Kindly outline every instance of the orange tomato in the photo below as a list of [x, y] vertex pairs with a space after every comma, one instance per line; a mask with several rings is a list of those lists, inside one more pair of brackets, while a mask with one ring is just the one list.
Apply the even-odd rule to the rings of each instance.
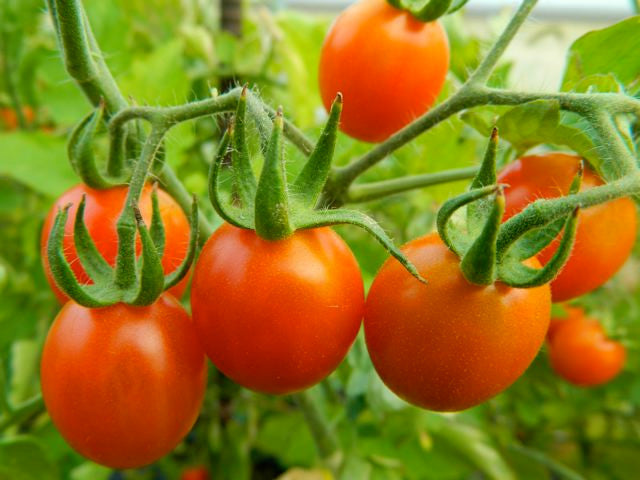
[[384, 0], [361, 0], [344, 11], [333, 24], [323, 44], [319, 68], [319, 84], [322, 98], [327, 111], [339, 91], [344, 95], [344, 104], [341, 122], [341, 130], [355, 138], [370, 142], [381, 142], [427, 111], [435, 101], [441, 91], [449, 66], [449, 46], [446, 33], [439, 22], [425, 23], [417, 20], [407, 12], [393, 8]]
[[364, 289], [357, 262], [345, 242], [330, 227], [299, 231], [282, 241], [266, 241], [253, 232], [225, 224], [212, 235], [203, 248], [195, 268], [191, 294], [191, 302], [194, 321], [207, 355], [222, 372], [240, 385], [256, 391], [273, 394], [286, 394], [310, 387], [330, 374], [345, 357], [360, 328], [364, 304]]
[[[575, 244], [571, 255], [566, 265], [551, 285], [553, 301], [558, 302], [574, 298], [596, 289], [612, 277], [622, 266], [630, 255], [636, 239], [637, 225], [637, 214], [635, 204], [628, 198], [620, 198], [615, 200], [588, 208], [580, 212]], [[510, 186], [505, 191], [506, 205], [505, 220], [518, 213], [530, 203], [540, 198], [554, 198], [568, 194], [570, 186], [579, 168], [580, 157], [562, 153], [550, 153], [546, 154], [522, 157], [506, 167], [497, 180]], [[602, 180], [587, 166], [584, 173], [582, 190], [602, 185]], [[550, 260], [558, 247], [559, 240], [555, 239], [550, 245], [538, 254], [538, 259], [544, 264]]]
[[[373, 282], [366, 302], [364, 325], [366, 342], [373, 365], [386, 385], [400, 397], [417, 406], [438, 411], [458, 411], [477, 405], [503, 391], [522, 375], [536, 355], [544, 340], [549, 323], [551, 302], [549, 285], [528, 289], [512, 288], [500, 283], [488, 286], [471, 285], [462, 275], [457, 256], [445, 247], [438, 234], [434, 233], [412, 241], [403, 247], [403, 252], [429, 282], [425, 285], [413, 278], [395, 259], [389, 259], [383, 266]], [[531, 266], [540, 266], [532, 260]]]
[[586, 317], [582, 309], [574, 308], [568, 308], [569, 316], [565, 319], [554, 319], [554, 328], [549, 338], [549, 354], [552, 367], [557, 374], [569, 382], [579, 386], [597, 386], [608, 382], [618, 375], [624, 366], [626, 355], [626, 351], [623, 345], [618, 342], [609, 340], [601, 326], [596, 320]]
[[67, 442], [81, 454], [98, 463], [114, 468], [133, 468], [149, 464], [170, 452], [190, 430], [196, 419], [205, 393], [207, 366], [205, 356], [195, 334], [192, 321], [184, 309], [172, 295], [164, 294], [152, 306], [136, 307], [120, 304], [91, 310], [70, 301], [62, 309], [53, 324], [45, 342], [41, 363], [41, 382], [44, 401], [53, 422]]
[[[59, 197], [52, 207], [45, 221], [41, 238], [41, 247], [42, 261], [47, 279], [58, 300], [63, 303], [69, 299], [56, 285], [51, 272], [46, 251], [48, 239], [58, 210], [71, 203], [68, 220], [65, 227], [64, 248], [66, 257], [80, 283], [87, 284], [92, 283], [78, 259], [73, 238], [73, 228], [75, 213], [83, 195], [86, 195], [85, 224], [98, 249], [108, 263], [114, 265], [117, 253], [118, 241], [116, 227], [116, 222], [123, 208], [127, 193], [127, 187], [116, 187], [104, 190], [96, 190], [82, 184], [72, 188]], [[165, 273], [169, 273], [179, 266], [186, 255], [188, 247], [190, 228], [188, 220], [179, 206], [167, 193], [158, 189], [158, 197], [161, 215], [165, 231], [165, 248], [162, 262]], [[147, 185], [143, 191], [139, 205], [146, 225], [150, 225], [152, 211], [151, 196], [152, 189]], [[186, 288], [188, 281], [187, 276], [169, 291], [179, 298]]]

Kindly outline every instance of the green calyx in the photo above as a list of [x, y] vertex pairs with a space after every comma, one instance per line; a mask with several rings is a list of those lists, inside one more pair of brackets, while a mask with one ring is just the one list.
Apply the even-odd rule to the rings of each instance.
[[[155, 184], [152, 194], [152, 216], [150, 228], [146, 227], [137, 205], [126, 207], [132, 210], [135, 224], [118, 224], [118, 235], [119, 239], [118, 254], [115, 268], [108, 264], [99, 252], [84, 223], [85, 197], [78, 206], [74, 221], [74, 240], [78, 258], [83, 268], [92, 281], [92, 285], [80, 285], [65, 255], [63, 242], [70, 204], [57, 213], [47, 245], [47, 253], [52, 273], [58, 287], [68, 296], [81, 305], [92, 308], [108, 306], [120, 302], [140, 306], [152, 304], [163, 291], [176, 285], [188, 272], [195, 255], [198, 230], [197, 213], [197, 204], [194, 197], [190, 219], [191, 229], [188, 250], [184, 260], [178, 268], [169, 274], [164, 274], [161, 262], [164, 249], [165, 237], [164, 227], [161, 220], [156, 188]], [[136, 236], [140, 237], [141, 251], [139, 259], [136, 258]]]
[[462, 8], [469, 0], [386, 0], [390, 5], [395, 8], [407, 11], [418, 20], [425, 22], [433, 21], [446, 14], [450, 14]]
[[[247, 141], [247, 91], [245, 87], [240, 97], [234, 120], [223, 137], [209, 171], [209, 195], [213, 207], [225, 221], [240, 228], [253, 229], [262, 238], [272, 241], [282, 240], [292, 235], [295, 231], [339, 224], [349, 224], [359, 226], [376, 238], [408, 271], [420, 281], [424, 280], [384, 231], [374, 220], [360, 212], [344, 209], [327, 210], [318, 207], [318, 202], [329, 176], [337, 138], [337, 133], [342, 107], [342, 95], [338, 95], [332, 106], [328, 120], [315, 147], [297, 178], [291, 183], [287, 182], [284, 155], [284, 122], [281, 108], [275, 113], [268, 141], [263, 150], [264, 164], [258, 181], [254, 176]], [[230, 163], [232, 178], [230, 198], [225, 199], [220, 187], [219, 177], [224, 163]]]
[[105, 105], [102, 101], [95, 110], [82, 119], [72, 132], [68, 144], [67, 151], [70, 162], [74, 170], [87, 186], [97, 189], [104, 189], [119, 185], [126, 185], [131, 175], [131, 165], [126, 163], [124, 159], [125, 155], [124, 135], [118, 138], [111, 138], [109, 157], [106, 162], [105, 168], [100, 168], [94, 150], [94, 146], [96, 138], [104, 126]]
[[[466, 279], [471, 283], [479, 285], [489, 285], [499, 281], [513, 287], [528, 288], [539, 286], [552, 281], [562, 269], [569, 257], [574, 243], [580, 206], [576, 205], [568, 215], [565, 208], [556, 209], [543, 201], [534, 202], [519, 214], [502, 223], [505, 208], [504, 185], [497, 184], [496, 167], [496, 156], [499, 133], [494, 129], [481, 167], [467, 192], [445, 202], [438, 213], [437, 224], [440, 235], [447, 246], [461, 258], [460, 268]], [[545, 248], [564, 230], [559, 246], [550, 261], [541, 268], [534, 268], [523, 263]], [[573, 181], [569, 195], [576, 194], [579, 190], [583, 173], [582, 167]]]

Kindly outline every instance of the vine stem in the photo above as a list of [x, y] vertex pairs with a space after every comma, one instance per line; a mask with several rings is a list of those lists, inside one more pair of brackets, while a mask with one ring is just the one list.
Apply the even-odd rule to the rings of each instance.
[[539, 0], [524, 0], [521, 4], [500, 36], [484, 59], [472, 75], [468, 79], [467, 83], [473, 85], [485, 85], [498, 62], [522, 25], [525, 21]]
[[359, 203], [373, 200], [414, 189], [450, 182], [458, 181], [473, 178], [477, 173], [480, 167], [469, 167], [419, 175], [412, 175], [384, 181], [355, 185], [350, 188], [344, 203]]
[[41, 395], [38, 395], [14, 408], [10, 415], [6, 416], [0, 420], [0, 432], [33, 416], [43, 411], [45, 407], [43, 399]]
[[339, 445], [334, 433], [329, 427], [326, 421], [320, 413], [312, 398], [306, 390], [292, 396], [303, 414], [308, 425], [315, 443], [322, 458], [326, 460], [330, 458], [333, 454], [339, 450]]

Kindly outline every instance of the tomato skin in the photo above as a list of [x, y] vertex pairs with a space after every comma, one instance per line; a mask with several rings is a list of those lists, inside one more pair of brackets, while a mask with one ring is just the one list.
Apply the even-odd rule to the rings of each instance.
[[417, 406], [438, 411], [459, 411], [479, 404], [501, 392], [521, 376], [536, 355], [544, 340], [549, 322], [551, 302], [549, 285], [528, 289], [515, 289], [499, 283], [486, 287], [473, 285], [466, 281], [460, 270], [458, 257], [445, 246], [437, 234], [433, 233], [414, 240], [403, 247], [403, 252], [429, 282], [425, 285], [416, 281], [397, 261], [390, 259], [384, 264], [373, 282], [366, 302], [364, 325], [366, 343], [374, 366], [384, 383], [400, 397]]
[[181, 474], [180, 480], [209, 480], [211, 478], [207, 469], [203, 467], [194, 467], [186, 470]]
[[331, 373], [344, 358], [359, 331], [364, 307], [364, 289], [357, 261], [344, 241], [330, 227], [299, 231], [284, 240], [273, 242], [261, 239], [254, 231], [241, 229], [225, 224], [213, 234], [203, 248], [195, 268], [191, 294], [191, 302], [194, 321], [207, 355], [223, 373], [244, 387], [263, 393], [284, 394], [301, 390], [313, 385]]
[[607, 339], [604, 330], [596, 320], [586, 317], [583, 311], [577, 308], [571, 308], [567, 319], [553, 320], [557, 323], [549, 340], [549, 354], [552, 367], [557, 374], [569, 382], [579, 386], [587, 387], [601, 385], [608, 382], [618, 375], [624, 366], [626, 358], [626, 351], [623, 345], [618, 342]]
[[428, 110], [435, 101], [443, 86], [449, 66], [449, 46], [446, 33], [439, 22], [424, 23], [417, 20], [407, 12], [393, 8], [384, 0], [362, 0], [348, 8], [336, 19], [325, 39], [322, 49], [319, 67], [319, 84], [323, 102], [328, 111], [338, 92], [344, 95], [344, 105], [341, 120], [341, 130], [354, 138], [369, 142], [381, 142]]
[[197, 418], [205, 391], [207, 368], [206, 360], [187, 312], [171, 294], [164, 294], [150, 307], [136, 307], [120, 304], [98, 309], [88, 309], [71, 301], [65, 304], [51, 327], [44, 346], [41, 364], [41, 383], [44, 400], [53, 422], [67, 442], [82, 455], [98, 463], [114, 468], [133, 468], [149, 464], [170, 452], [189, 431]]
[[[51, 273], [47, 253], [47, 243], [57, 212], [67, 204], [72, 203], [65, 228], [65, 235], [63, 243], [66, 256], [80, 284], [89, 284], [91, 281], [78, 259], [73, 238], [73, 227], [77, 208], [84, 194], [86, 195], [85, 224], [98, 249], [109, 264], [114, 265], [117, 253], [118, 240], [116, 228], [116, 223], [124, 205], [128, 188], [124, 186], [101, 190], [93, 189], [83, 184], [79, 184], [61, 195], [56, 201], [46, 217], [41, 236], [41, 255], [46, 277], [55, 295], [62, 305], [69, 299], [57, 286]], [[188, 220], [179, 206], [166, 192], [158, 189], [158, 199], [165, 232], [165, 248], [162, 262], [165, 273], [170, 273], [178, 267], [186, 255], [189, 241], [190, 228]], [[139, 204], [144, 221], [149, 227], [152, 213], [151, 195], [152, 191], [151, 186], [145, 186]], [[181, 297], [188, 283], [188, 277], [169, 290], [177, 298]], [[138, 252], [140, 247], [138, 240]]]
[[[574, 248], [568, 262], [558, 276], [551, 284], [553, 302], [565, 301], [587, 293], [604, 284], [619, 270], [631, 254], [636, 239], [637, 225], [637, 216], [636, 207], [630, 198], [621, 198], [585, 209], [580, 212]], [[544, 155], [537, 155], [522, 157], [506, 167], [499, 176], [498, 181], [510, 185], [505, 191], [506, 205], [505, 220], [522, 210], [531, 202], [539, 198], [554, 198], [568, 194], [572, 182], [579, 167], [580, 157], [562, 153], [549, 153]], [[604, 184], [601, 180], [591, 169], [586, 166], [581, 191]], [[560, 243], [556, 238], [550, 245], [538, 254], [538, 259], [544, 264], [550, 260]]]

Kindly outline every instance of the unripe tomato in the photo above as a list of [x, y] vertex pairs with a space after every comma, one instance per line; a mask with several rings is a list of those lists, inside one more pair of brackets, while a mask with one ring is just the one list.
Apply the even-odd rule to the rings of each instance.
[[207, 367], [203, 350], [199, 344], [189, 315], [173, 296], [164, 293], [152, 306], [136, 307], [120, 304], [98, 309], [89, 309], [70, 301], [63, 307], [53, 324], [45, 342], [41, 364], [41, 383], [44, 401], [53, 422], [67, 442], [82, 455], [98, 463], [114, 468], [133, 468], [149, 464], [170, 452], [190, 430], [198, 415], [205, 391]]
[[[87, 195], [84, 217], [87, 228], [98, 249], [108, 263], [114, 265], [117, 254], [118, 242], [116, 223], [124, 205], [127, 193], [127, 187], [118, 187], [102, 190], [93, 189], [81, 183], [70, 189], [58, 198], [49, 212], [44, 224], [41, 237], [41, 254], [46, 277], [55, 295], [62, 304], [69, 299], [56, 285], [50, 269], [47, 253], [47, 243], [57, 212], [67, 204], [72, 203], [65, 228], [64, 247], [66, 258], [70, 264], [80, 284], [90, 284], [91, 280], [83, 269], [76, 252], [73, 234], [75, 213], [83, 195]], [[179, 206], [166, 192], [158, 189], [158, 197], [161, 216], [165, 231], [165, 247], [162, 262], [165, 273], [170, 273], [180, 265], [187, 253], [190, 231], [188, 219]], [[145, 186], [139, 204], [145, 224], [149, 227], [152, 213], [151, 186]], [[179, 299], [186, 288], [188, 281], [187, 276], [169, 291]], [[138, 240], [138, 253], [140, 250], [140, 245]]]
[[560, 376], [569, 382], [579, 386], [597, 386], [608, 382], [618, 375], [624, 366], [626, 355], [626, 350], [622, 344], [608, 339], [602, 327], [596, 320], [586, 317], [582, 309], [570, 308], [568, 318], [560, 320], [553, 319], [554, 329], [549, 339], [549, 352], [552, 368]]
[[[395, 259], [388, 259], [377, 275], [369, 292], [365, 309], [364, 329], [367, 347], [374, 366], [384, 383], [400, 397], [417, 406], [438, 411], [458, 411], [477, 405], [503, 391], [522, 375], [536, 355], [544, 340], [549, 323], [551, 302], [549, 285], [528, 289], [512, 288], [500, 283], [484, 286], [471, 285], [462, 275], [459, 265], [459, 258], [446, 247], [437, 234], [433, 233], [410, 242], [401, 249], [428, 281], [426, 285], [417, 281]], [[529, 265], [540, 267], [535, 260]]]
[[[596, 289], [612, 277], [622, 266], [630, 255], [636, 239], [637, 225], [637, 216], [635, 204], [628, 198], [620, 198], [609, 202], [588, 208], [580, 211], [575, 243], [570, 258], [558, 276], [551, 284], [553, 302], [560, 302], [574, 298]], [[510, 185], [505, 191], [506, 205], [505, 220], [518, 213], [530, 203], [540, 198], [553, 198], [568, 194], [572, 182], [579, 168], [580, 157], [562, 153], [550, 153], [546, 154], [522, 157], [506, 167], [499, 176], [498, 181]], [[592, 188], [603, 184], [602, 180], [586, 165], [581, 190]], [[558, 247], [560, 241], [556, 239], [536, 256], [544, 264], [550, 260]]]
[[240, 385], [259, 392], [274, 394], [286, 394], [310, 387], [331, 373], [345, 357], [360, 328], [364, 304], [363, 284], [356, 259], [342, 239], [330, 227], [299, 231], [282, 241], [266, 241], [253, 232], [225, 224], [216, 231], [204, 246], [195, 268], [191, 294], [192, 311], [196, 327], [207, 354], [217, 368]]
[[420, 22], [407, 12], [393, 8], [384, 0], [362, 0], [343, 11], [333, 24], [323, 44], [319, 68], [319, 84], [323, 102], [328, 111], [338, 92], [344, 95], [344, 105], [341, 121], [341, 129], [351, 137], [370, 142], [383, 141], [429, 109], [440, 93], [449, 67], [449, 46], [446, 33], [439, 22]]

